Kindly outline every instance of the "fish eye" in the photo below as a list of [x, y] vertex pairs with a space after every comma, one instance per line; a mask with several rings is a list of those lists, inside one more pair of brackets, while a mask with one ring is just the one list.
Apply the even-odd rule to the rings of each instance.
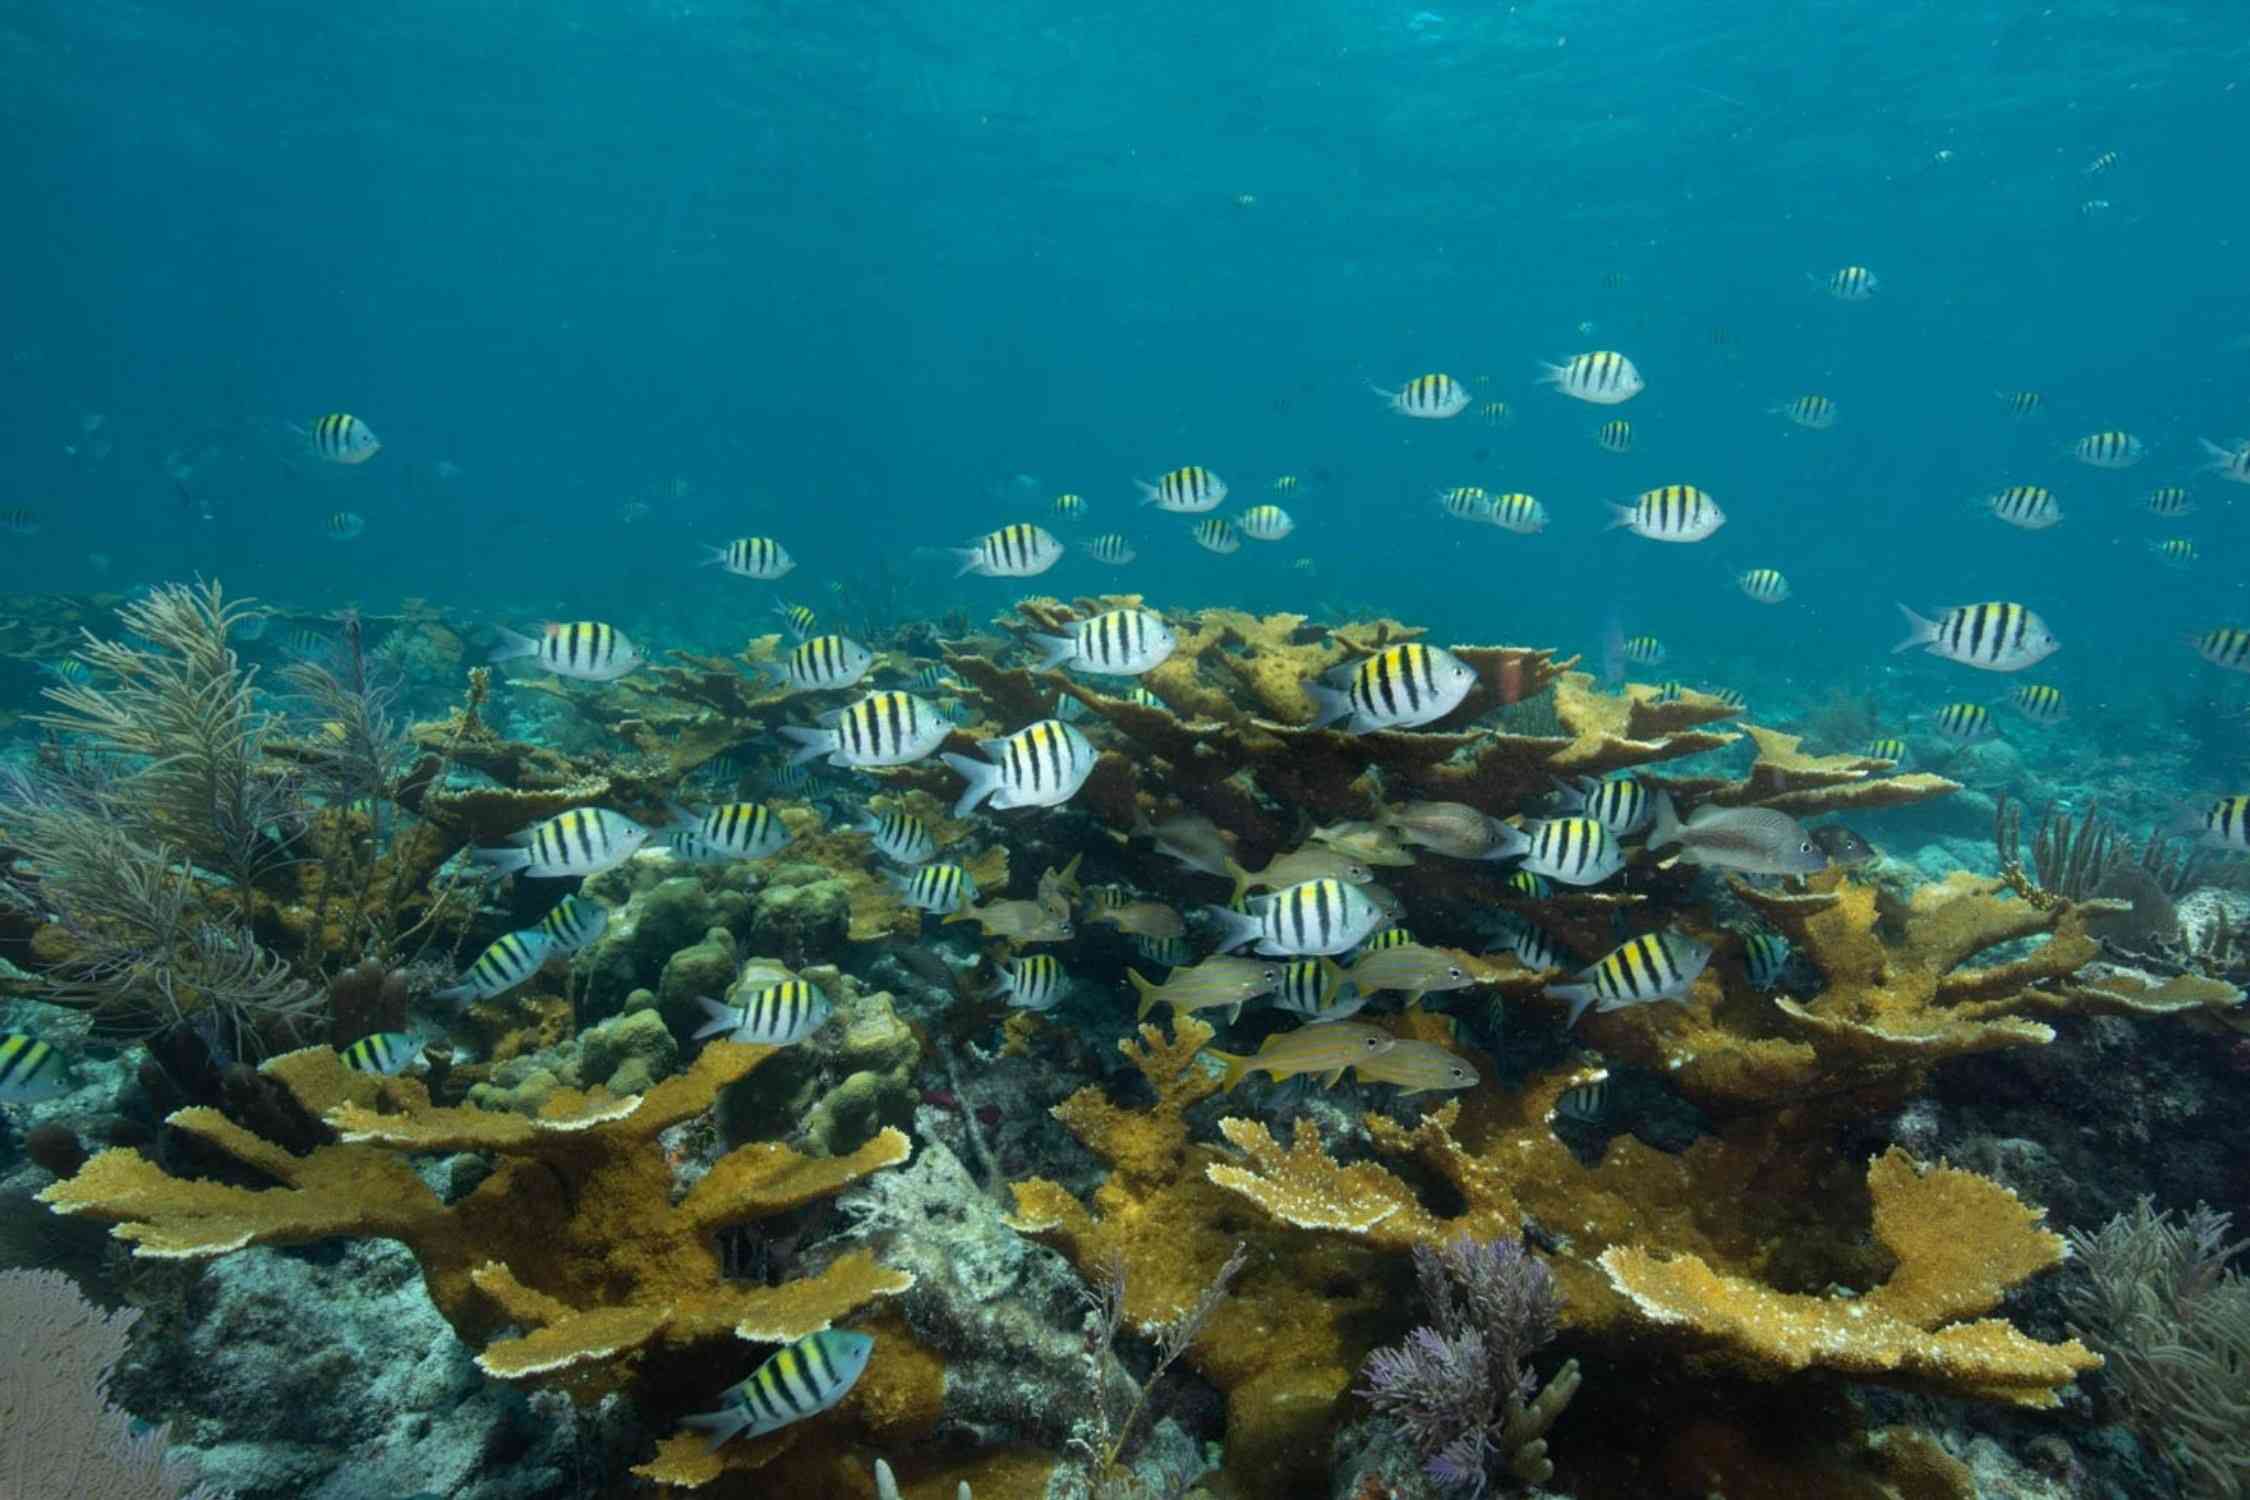
[[1371, 1036], [1366, 1038], [1364, 1044], [1370, 1052], [1376, 1052], [1381, 1050], [1385, 1039], [1381, 1037]]
[[1465, 972], [1457, 966], [1449, 966], [1447, 973], [1449, 978], [1460, 979], [1466, 978]]

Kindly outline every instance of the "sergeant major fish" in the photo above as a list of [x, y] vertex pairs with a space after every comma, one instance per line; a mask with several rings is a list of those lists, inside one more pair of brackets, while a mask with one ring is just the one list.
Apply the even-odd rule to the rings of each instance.
[[875, 1340], [866, 1334], [826, 1328], [788, 1345], [759, 1366], [749, 1377], [722, 1393], [719, 1409], [683, 1418], [685, 1426], [710, 1434], [710, 1448], [715, 1451], [736, 1435], [759, 1436], [824, 1411], [840, 1402], [867, 1368]]
[[979, 741], [979, 749], [992, 759], [991, 764], [948, 753], [940, 757], [967, 782], [951, 814], [958, 819], [988, 799], [993, 810], [1060, 805], [1074, 796], [1091, 773], [1098, 757], [1093, 746], [1079, 730], [1056, 719], [1042, 720], [1006, 737]]
[[1331, 877], [1290, 886], [1269, 897], [1255, 898], [1247, 914], [1212, 905], [1203, 909], [1219, 927], [1219, 948], [1227, 949], [1255, 943], [1260, 954], [1276, 956], [1313, 956], [1346, 952], [1389, 921], [1387, 914], [1358, 887]]
[[1229, 494], [1228, 486], [1220, 477], [1205, 468], [1190, 465], [1165, 473], [1154, 483], [1135, 481], [1142, 492], [1142, 504], [1152, 504], [1161, 510], [1177, 514], [1201, 514], [1217, 508]]
[[1707, 965], [1712, 954], [1710, 945], [1667, 929], [1635, 937], [1580, 973], [1572, 984], [1548, 987], [1547, 994], [1571, 1002], [1565, 1029], [1572, 1027], [1590, 1004], [1605, 1012], [1666, 999], [1684, 1001], [1694, 981]]
[[1647, 539], [1676, 543], [1693, 543], [1705, 540], [1725, 524], [1726, 515], [1709, 495], [1692, 485], [1673, 484], [1645, 491], [1629, 504], [1611, 504], [1613, 517], [1608, 529], [1625, 529]]
[[1592, 885], [1608, 878], [1624, 866], [1624, 848], [1604, 824], [1588, 816], [1571, 816], [1526, 822], [1520, 830], [1496, 821], [1494, 827], [1499, 840], [1492, 858], [1522, 857], [1520, 871], [1578, 886]]
[[779, 679], [795, 691], [833, 690], [851, 687], [861, 681], [875, 661], [875, 654], [865, 646], [843, 635], [830, 633], [804, 638], [789, 651], [778, 670], [769, 664], [758, 669], [762, 681]]
[[547, 623], [538, 639], [501, 628], [498, 632], [499, 642], [488, 658], [494, 663], [528, 656], [556, 675], [588, 681], [607, 682], [624, 676], [644, 665], [644, 657], [635, 644], [613, 626], [599, 622]]
[[960, 865], [952, 863], [924, 864], [909, 875], [885, 870], [879, 872], [905, 904], [939, 915], [949, 915], [960, 910], [964, 903], [976, 901], [981, 894], [975, 881]]
[[1178, 640], [1159, 614], [1138, 607], [1109, 610], [1074, 623], [1067, 635], [1033, 635], [1030, 640], [1045, 654], [1033, 670], [1046, 670], [1061, 666], [1107, 675], [1136, 676], [1152, 671], [1171, 657]]
[[1059, 561], [1065, 550], [1059, 540], [1044, 528], [1032, 523], [1014, 523], [951, 550], [960, 563], [956, 577], [973, 573], [980, 576], [1019, 578], [1041, 575]]
[[488, 946], [454, 986], [435, 992], [432, 998], [445, 1001], [487, 1000], [523, 983], [538, 971], [552, 950], [552, 941], [545, 933], [534, 929], [507, 933]]
[[1987, 670], [2010, 672], [2026, 669], [2059, 650], [2059, 643], [2039, 616], [2018, 603], [1989, 602], [1958, 606], [1944, 611], [1936, 620], [1925, 619], [1902, 603], [1897, 606], [1909, 622], [1910, 635], [1892, 648], [1894, 654], [1919, 647], [1945, 659]]
[[942, 743], [954, 726], [929, 703], [907, 692], [877, 691], [844, 708], [819, 715], [816, 728], [781, 726], [780, 734], [800, 746], [787, 760], [792, 765], [826, 756], [829, 765], [841, 767], [876, 767], [906, 764], [926, 757]]
[[564, 811], [510, 837], [513, 848], [476, 848], [470, 854], [478, 864], [502, 872], [520, 872], [535, 879], [591, 875], [626, 861], [651, 838], [651, 831], [620, 813], [604, 808], [581, 808]]
[[763, 581], [775, 581], [795, 568], [795, 561], [782, 544], [769, 537], [749, 537], [736, 539], [722, 545], [707, 547], [703, 566], [719, 565], [732, 575]]
[[1412, 642], [1386, 648], [1353, 664], [1341, 665], [1325, 673], [1329, 686], [1307, 681], [1301, 687], [1316, 709], [1309, 727], [1318, 728], [1342, 720], [1342, 732], [1357, 735], [1371, 730], [1412, 728], [1435, 721], [1459, 707], [1476, 684], [1476, 673], [1464, 661], [1445, 649]]
[[798, 978], [736, 989], [725, 1003], [700, 995], [697, 1000], [707, 1020], [693, 1035], [694, 1040], [723, 1035], [728, 1041], [779, 1047], [794, 1044], [817, 1030], [831, 1014], [831, 1003], [819, 986]]
[[1615, 351], [1593, 351], [1573, 356], [1560, 365], [1542, 365], [1541, 383], [1553, 386], [1564, 394], [1594, 404], [1613, 405], [1629, 400], [1645, 388], [1644, 380], [1631, 359]]
[[1392, 411], [1414, 418], [1443, 420], [1456, 416], [1470, 404], [1471, 396], [1467, 389], [1447, 373], [1431, 373], [1415, 377], [1396, 390], [1373, 386], [1374, 393], [1384, 398]]
[[932, 859], [937, 849], [935, 838], [925, 821], [911, 814], [896, 812], [878, 814], [866, 811], [852, 826], [852, 831], [868, 835], [874, 848], [887, 857], [903, 864], [920, 864]]

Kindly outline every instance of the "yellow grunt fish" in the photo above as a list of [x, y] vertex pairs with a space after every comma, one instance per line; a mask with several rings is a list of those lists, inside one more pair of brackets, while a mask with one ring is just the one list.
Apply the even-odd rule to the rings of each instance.
[[1236, 882], [1232, 899], [1238, 901], [1249, 891], [1255, 889], [1279, 889], [1313, 880], [1333, 878], [1364, 886], [1374, 875], [1364, 862], [1333, 848], [1311, 846], [1277, 856], [1262, 870], [1252, 873], [1230, 859], [1225, 862], [1225, 872]]
[[1357, 1083], [1385, 1083], [1401, 1086], [1402, 1096], [1437, 1089], [1451, 1090], [1472, 1087], [1481, 1081], [1474, 1067], [1464, 1058], [1432, 1043], [1401, 1039], [1391, 1050], [1353, 1064]]
[[1411, 1003], [1427, 993], [1464, 988], [1481, 982], [1463, 957], [1413, 942], [1366, 954], [1346, 974], [1362, 993], [1401, 991], [1407, 994]]
[[1176, 1015], [1204, 1009], [1228, 1009], [1230, 1022], [1239, 1018], [1242, 1007], [1249, 1001], [1271, 993], [1283, 983], [1284, 965], [1277, 961], [1215, 955], [1187, 968], [1174, 971], [1160, 987], [1132, 968], [1127, 976], [1141, 996], [1137, 1016], [1143, 1020], [1158, 1003], [1170, 1005]]
[[1008, 938], [1021, 943], [1063, 942], [1073, 936], [1074, 928], [1066, 913], [1057, 912], [1041, 902], [1024, 900], [1002, 900], [979, 906], [972, 906], [945, 916], [944, 923], [977, 920], [985, 936]]
[[1182, 937], [1186, 932], [1185, 922], [1174, 908], [1161, 903], [1146, 901], [1134, 901], [1106, 908], [1095, 915], [1092, 920], [1114, 924], [1124, 933], [1160, 939]]
[[1321, 1074], [1324, 1086], [1334, 1086], [1347, 1067], [1374, 1059], [1402, 1044], [1389, 1033], [1378, 1027], [1346, 1021], [1311, 1024], [1267, 1037], [1255, 1056], [1243, 1056], [1212, 1049], [1209, 1054], [1225, 1064], [1224, 1090], [1231, 1091], [1251, 1073], [1264, 1071], [1277, 1083], [1302, 1074]]

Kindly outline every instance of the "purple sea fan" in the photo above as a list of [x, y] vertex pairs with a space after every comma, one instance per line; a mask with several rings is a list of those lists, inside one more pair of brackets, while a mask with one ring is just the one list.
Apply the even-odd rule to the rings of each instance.
[[1422, 1456], [1425, 1475], [1444, 1488], [1483, 1495], [1498, 1464], [1520, 1480], [1541, 1481], [1553, 1474], [1542, 1435], [1578, 1387], [1577, 1364], [1569, 1362], [1543, 1390], [1527, 1359], [1557, 1332], [1561, 1303], [1546, 1267], [1517, 1240], [1475, 1241], [1465, 1236], [1438, 1248], [1415, 1247], [1416, 1270], [1432, 1324], [1412, 1330], [1403, 1344], [1376, 1350], [1363, 1368], [1360, 1394], [1378, 1413], [1396, 1423]]

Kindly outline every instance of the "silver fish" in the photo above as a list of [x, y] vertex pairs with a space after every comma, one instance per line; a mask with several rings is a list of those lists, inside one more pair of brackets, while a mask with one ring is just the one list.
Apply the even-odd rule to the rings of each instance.
[[1658, 793], [1656, 818], [1646, 846], [1652, 851], [1675, 843], [1681, 846], [1680, 861], [1754, 874], [1803, 875], [1828, 867], [1828, 856], [1799, 821], [1778, 809], [1755, 807], [1727, 808], [1705, 803], [1682, 824], [1669, 793]]

